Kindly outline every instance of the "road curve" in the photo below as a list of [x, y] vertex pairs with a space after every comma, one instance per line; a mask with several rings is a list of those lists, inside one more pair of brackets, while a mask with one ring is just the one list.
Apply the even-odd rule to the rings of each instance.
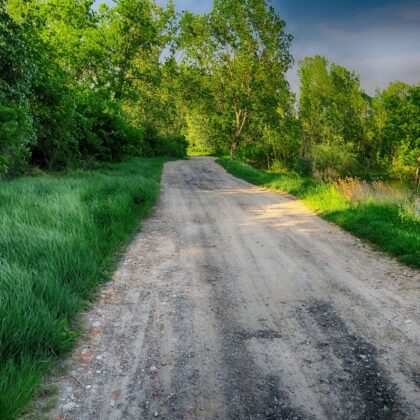
[[67, 375], [51, 379], [59, 384], [58, 403], [49, 416], [61, 419], [321, 419], [420, 419], [419, 376], [420, 350], [419, 273], [406, 268], [317, 216], [292, 197], [260, 189], [230, 175], [209, 157], [166, 163], [162, 181], [162, 195], [154, 214], [146, 221], [143, 230], [129, 248], [111, 282], [103, 288], [100, 299], [83, 318], [86, 330], [78, 348], [66, 362]]

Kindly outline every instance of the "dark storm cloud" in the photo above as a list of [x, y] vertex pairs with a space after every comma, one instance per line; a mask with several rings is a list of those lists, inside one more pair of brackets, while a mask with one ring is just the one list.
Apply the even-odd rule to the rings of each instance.
[[363, 14], [371, 12], [369, 11], [377, 12], [382, 9], [391, 9], [419, 8], [419, 2], [411, 0], [400, 1], [388, 0], [377, 1], [373, 0], [358, 1], [338, 0], [334, 1], [316, 0], [312, 1], [308, 0], [303, 1], [283, 0], [273, 0], [273, 5], [279, 9], [283, 9], [288, 13], [298, 19], [302, 20], [307, 19], [312, 21], [315, 17], [317, 20], [330, 19], [346, 19], [355, 14]]
[[[287, 30], [294, 35], [293, 53], [297, 61], [307, 55], [321, 54], [333, 61], [353, 69], [361, 75], [362, 85], [370, 94], [377, 88], [385, 88], [390, 81], [401, 80], [411, 83], [420, 82], [420, 2], [411, 0], [399, 1], [375, 1], [371, 0], [361, 1], [345, 1], [339, 0], [332, 2], [322, 0], [308, 1], [274, 0], [273, 4], [280, 14], [287, 22]], [[297, 89], [296, 66], [289, 75], [293, 88]]]

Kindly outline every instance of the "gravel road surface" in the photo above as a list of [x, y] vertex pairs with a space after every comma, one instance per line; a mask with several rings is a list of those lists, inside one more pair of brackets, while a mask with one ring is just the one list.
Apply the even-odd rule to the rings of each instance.
[[101, 296], [90, 312], [83, 315], [85, 332], [76, 351], [65, 363], [67, 374], [50, 379], [59, 386], [56, 407], [47, 415], [55, 419], [324, 419], [420, 419], [420, 383], [419, 273], [403, 266], [315, 215], [300, 202], [289, 196], [260, 189], [230, 175], [209, 157], [166, 163], [162, 181], [162, 194], [158, 206], [123, 258], [113, 280], [102, 289]]

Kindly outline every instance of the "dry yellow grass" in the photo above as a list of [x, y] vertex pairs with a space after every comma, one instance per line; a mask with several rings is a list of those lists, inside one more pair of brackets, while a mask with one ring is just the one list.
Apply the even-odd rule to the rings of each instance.
[[350, 177], [344, 179], [340, 179], [335, 182], [336, 187], [347, 200], [355, 202], [364, 202], [371, 201], [379, 203], [384, 203], [402, 205], [406, 205], [410, 203], [411, 199], [410, 191], [400, 190], [380, 181], [366, 182], [368, 181]]

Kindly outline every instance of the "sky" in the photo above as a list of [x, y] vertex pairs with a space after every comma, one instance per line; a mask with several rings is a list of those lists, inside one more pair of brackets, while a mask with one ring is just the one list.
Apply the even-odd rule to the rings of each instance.
[[[420, 0], [336, 0], [332, 1], [320, 0], [272, 0], [273, 5], [282, 18], [287, 22], [286, 31], [294, 35], [292, 50], [296, 63], [305, 56], [318, 54], [326, 56], [329, 60], [353, 70], [360, 74], [362, 88], [372, 95], [377, 88], [385, 88], [391, 81], [400, 80], [412, 84], [420, 82]], [[205, 13], [212, 8], [212, 0], [174, 0], [178, 10], [189, 10], [196, 13]], [[287, 74], [292, 88], [297, 93], [299, 84], [295, 67]], [[105, 2], [112, 3], [111, 0], [101, 0]]]

